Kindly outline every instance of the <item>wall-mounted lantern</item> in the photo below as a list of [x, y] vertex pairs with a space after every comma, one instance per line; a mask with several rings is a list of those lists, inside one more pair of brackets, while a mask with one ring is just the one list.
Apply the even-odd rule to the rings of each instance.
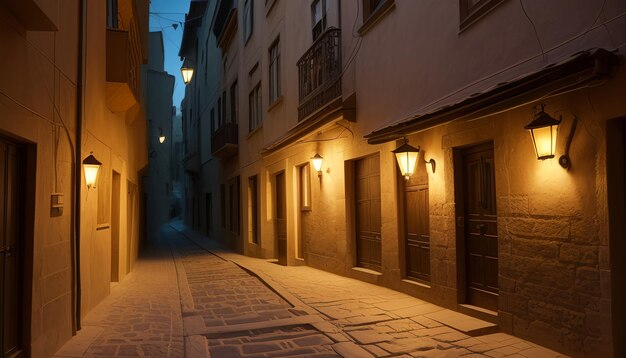
[[161, 127], [159, 127], [160, 134], [159, 135], [159, 141], [161, 144], [164, 143], [166, 138]]
[[535, 113], [534, 118], [531, 122], [524, 127], [526, 129], [530, 131], [536, 155], [538, 160], [542, 160], [554, 158], [557, 138], [557, 133], [558, 127], [561, 121], [561, 118], [558, 120], [552, 117], [544, 111], [545, 104], [541, 104], [541, 108], [539, 112]]
[[416, 164], [420, 149], [412, 146], [408, 144], [408, 141], [405, 137], [404, 144], [392, 151], [395, 155], [402, 175], [407, 181], [414, 173]]
[[314, 169], [315, 169], [320, 177], [322, 176], [322, 172], [323, 158], [319, 153], [316, 153], [314, 157], [310, 158]]
[[83, 165], [85, 177], [85, 181], [88, 188], [95, 187], [95, 185], [99, 169], [102, 163], [97, 160], [93, 155], [93, 151], [89, 156], [84, 159], [82, 163]]
[[181, 68], [181, 74], [184, 82], [186, 86], [187, 85], [191, 82], [194, 72], [193, 68], [188, 60], [185, 60], [182, 67]]

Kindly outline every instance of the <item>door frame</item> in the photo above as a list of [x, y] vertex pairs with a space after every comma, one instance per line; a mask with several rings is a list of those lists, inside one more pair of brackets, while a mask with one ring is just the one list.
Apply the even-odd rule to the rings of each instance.
[[[494, 158], [495, 156], [495, 143], [493, 139], [486, 140], [453, 148], [454, 190], [455, 204], [456, 260], [456, 279], [457, 283], [456, 287], [457, 295], [457, 310], [490, 322], [497, 323], [497, 317], [487, 313], [472, 308], [468, 303], [466, 269], [466, 252], [465, 221], [465, 203], [463, 157], [464, 152], [469, 148], [490, 145], [494, 150]], [[497, 186], [497, 177], [496, 179], [496, 188]]]
[[[274, 245], [275, 259], [281, 264], [279, 239], [278, 238], [279, 234], [278, 219], [278, 206], [279, 204], [277, 196], [279, 188], [278, 187], [277, 179], [279, 175], [283, 175], [283, 190], [282, 194], [285, 205], [284, 215], [285, 225], [287, 225], [287, 218], [288, 214], [287, 203], [287, 170], [281, 170], [272, 174], [272, 186], [273, 190], [272, 195], [272, 203], [274, 227]], [[289, 261], [289, 248], [288, 231], [286, 227], [287, 232], [286, 233], [285, 246], [286, 244], [285, 252], [284, 265], [287, 266]]]
[[626, 355], [626, 341], [614, 338], [626, 335], [626, 322], [623, 318], [626, 313], [626, 308], [623, 303], [626, 299], [626, 289], [623, 284], [623, 278], [626, 273], [626, 260], [623, 260], [622, 253], [626, 251], [626, 243], [623, 239], [626, 234], [626, 225], [624, 221], [626, 214], [626, 205], [624, 200], [626, 196], [626, 116], [606, 121], [606, 151], [607, 192], [609, 231], [609, 256], [611, 280], [611, 314], [613, 341], [613, 354], [616, 358]]
[[[34, 233], [35, 209], [37, 148], [36, 144], [15, 139], [13, 136], [6, 136], [5, 133], [0, 133], [0, 140], [17, 148], [20, 154], [22, 160], [20, 164], [21, 168], [20, 181], [22, 184], [22, 189], [18, 200], [21, 204], [19, 208], [23, 243], [20, 248], [18, 253], [21, 257], [20, 269], [22, 273], [21, 292], [21, 319], [22, 323], [21, 327], [20, 338], [22, 345], [21, 349], [22, 355], [27, 357], [31, 355], [31, 339], [32, 303], [33, 269]], [[0, 342], [2, 354], [4, 354], [4, 343]], [[73, 293], [76, 289], [72, 287]]]

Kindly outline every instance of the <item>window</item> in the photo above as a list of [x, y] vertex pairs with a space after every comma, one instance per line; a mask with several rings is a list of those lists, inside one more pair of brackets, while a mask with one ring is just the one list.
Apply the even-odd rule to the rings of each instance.
[[221, 214], [221, 220], [222, 228], [226, 229], [226, 200], [225, 185], [221, 183], [220, 188], [220, 194]]
[[240, 197], [239, 192], [240, 190], [239, 177], [236, 177], [228, 186], [229, 194], [228, 203], [229, 221], [229, 229], [231, 232], [239, 234], [240, 232], [240, 214], [239, 205]]
[[460, 20], [460, 28], [463, 29], [467, 27], [484, 15], [490, 11], [504, 0], [459, 0]]
[[253, 30], [253, 0], [244, 0], [244, 10], [243, 29], [244, 43], [247, 43], [252, 34]]
[[210, 123], [211, 133], [214, 133], [216, 129], [215, 116], [215, 110], [213, 107], [210, 111]]
[[237, 81], [236, 81], [231, 85], [230, 90], [230, 119], [231, 123], [237, 124], [238, 122], [238, 90]]
[[259, 82], [255, 87], [249, 94], [249, 132], [250, 132], [259, 127], [262, 122], [262, 112], [261, 89], [261, 83]]
[[249, 242], [257, 244], [258, 242], [258, 217], [259, 213], [258, 202], [258, 181], [256, 175], [249, 178], [248, 189], [248, 218]]
[[108, 28], [117, 29], [119, 25], [118, 24], [118, 0], [107, 0], [107, 26]]
[[362, 35], [366, 32], [385, 15], [395, 6], [394, 0], [362, 0], [363, 8], [363, 25], [359, 28], [358, 33]]
[[218, 129], [222, 126], [222, 99], [220, 98], [218, 98], [217, 105], [217, 125], [215, 129], [217, 130]]
[[226, 91], [223, 91], [222, 94], [222, 103], [221, 101], [222, 109], [221, 107], [222, 115], [222, 124], [226, 123], [229, 119], [228, 109], [227, 102], [227, 96]]
[[311, 185], [310, 166], [307, 162], [307, 164], [300, 166], [300, 189], [300, 209], [303, 211], [307, 210], [311, 210]]
[[313, 41], [315, 41], [324, 31], [327, 27], [327, 19], [326, 15], [328, 11], [329, 0], [317, 0], [313, 2], [311, 7], [312, 21], [312, 29]]
[[375, 13], [375, 12], [384, 1], [385, 0], [364, 0], [363, 3], [363, 14], [364, 20], [368, 19], [369, 17]]
[[[208, 84], [208, 61], [208, 53], [207, 55], [204, 62], [204, 76], [205, 84]], [[208, 41], [209, 43], [209, 36], [207, 36], [205, 42], [205, 47], [207, 50], [209, 46]]]
[[280, 43], [278, 38], [270, 48], [269, 53], [270, 58], [269, 65], [269, 88], [270, 92], [269, 97], [269, 103], [272, 104], [279, 98], [281, 94], [280, 83], [280, 52], [279, 47]]
[[234, 207], [234, 191], [233, 184], [230, 184], [229, 187], [229, 227], [230, 231], [234, 231], [234, 211], [233, 213]]
[[210, 236], [212, 232], [212, 220], [213, 216], [212, 203], [212, 197], [211, 193], [207, 193], [205, 194], [206, 216], [206, 234]]

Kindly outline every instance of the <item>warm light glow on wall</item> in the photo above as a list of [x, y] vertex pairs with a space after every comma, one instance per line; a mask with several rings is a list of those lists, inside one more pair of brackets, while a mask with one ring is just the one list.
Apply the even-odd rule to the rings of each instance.
[[85, 177], [85, 181], [88, 188], [95, 187], [96, 182], [98, 173], [101, 163], [94, 157], [92, 152], [88, 157], [83, 160], [83, 165]]
[[408, 144], [408, 140], [405, 139], [405, 143], [393, 151], [391, 151], [395, 154], [398, 165], [403, 176], [407, 181], [414, 173], [416, 164], [419, 152], [419, 148], [412, 147]]
[[531, 135], [537, 159], [542, 160], [554, 158], [557, 138], [557, 132], [560, 121], [550, 116], [544, 110], [545, 106], [543, 103], [539, 112], [534, 115], [534, 119], [524, 128], [528, 129]]

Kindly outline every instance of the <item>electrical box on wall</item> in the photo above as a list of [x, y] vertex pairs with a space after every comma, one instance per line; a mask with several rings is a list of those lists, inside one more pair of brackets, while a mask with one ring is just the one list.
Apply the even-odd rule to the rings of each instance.
[[52, 193], [51, 196], [51, 215], [52, 217], [57, 216], [62, 216], [63, 212], [64, 202], [64, 194], [62, 193]]

